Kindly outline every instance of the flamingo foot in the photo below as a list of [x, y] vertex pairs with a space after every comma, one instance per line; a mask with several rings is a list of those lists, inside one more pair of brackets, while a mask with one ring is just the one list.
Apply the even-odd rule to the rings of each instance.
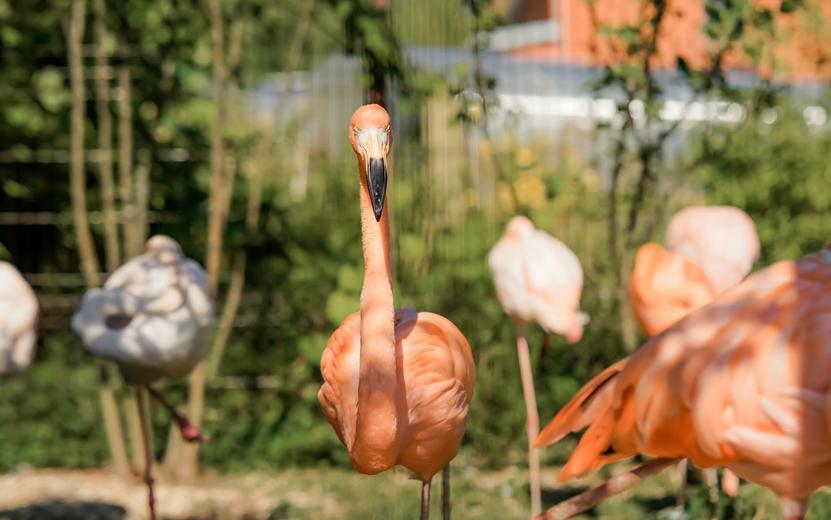
[[202, 435], [199, 429], [194, 426], [184, 415], [176, 414], [174, 416], [177, 421], [183, 439], [188, 442], [193, 443], [207, 443], [210, 439], [206, 436]]
[[153, 489], [154, 481], [150, 474], [148, 470], [145, 475], [145, 483], [148, 488], [148, 501], [150, 517], [150, 520], [156, 520], [155, 505], [155, 499]]
[[199, 429], [190, 422], [186, 416], [180, 413], [170, 404], [166, 400], [160, 392], [148, 386], [148, 391], [173, 417], [177, 423], [182, 437], [186, 442], [195, 443], [206, 443], [210, 441], [209, 437], [203, 435]]

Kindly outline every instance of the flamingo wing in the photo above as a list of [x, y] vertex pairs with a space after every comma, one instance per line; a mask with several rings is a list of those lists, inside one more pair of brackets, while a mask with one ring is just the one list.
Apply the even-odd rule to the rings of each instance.
[[804, 499], [820, 487], [831, 484], [831, 436], [829, 429], [831, 394], [831, 264], [820, 255], [811, 255], [798, 261], [782, 262], [756, 273], [709, 304], [694, 311], [646, 343], [639, 351], [593, 379], [560, 413], [536, 440], [539, 446], [558, 440], [563, 434], [591, 424], [559, 479], [564, 480], [606, 463], [640, 453], [663, 457], [689, 456], [699, 467], [725, 466], [746, 479], [768, 487], [784, 498]]

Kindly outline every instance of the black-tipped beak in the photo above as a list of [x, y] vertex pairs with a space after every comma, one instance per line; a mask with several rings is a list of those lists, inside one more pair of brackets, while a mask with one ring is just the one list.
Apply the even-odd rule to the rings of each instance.
[[367, 168], [367, 184], [376, 220], [379, 221], [381, 217], [384, 204], [387, 181], [387, 169], [385, 160], [378, 158], [370, 158]]

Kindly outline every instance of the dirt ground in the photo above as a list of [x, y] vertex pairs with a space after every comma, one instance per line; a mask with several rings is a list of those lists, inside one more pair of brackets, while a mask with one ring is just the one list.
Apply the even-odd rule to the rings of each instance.
[[[134, 482], [126, 482], [105, 470], [74, 471], [60, 470], [38, 470], [12, 473], [0, 476], [0, 519], [19, 520], [35, 519], [40, 520], [143, 520], [148, 519], [147, 488], [138, 477]], [[318, 502], [320, 497], [311, 497], [302, 492], [286, 493], [279, 477], [253, 477], [206, 479], [198, 485], [175, 485], [159, 482], [155, 487], [157, 513], [160, 518], [195, 519], [266, 519], [284, 502], [300, 504], [310, 501]]]

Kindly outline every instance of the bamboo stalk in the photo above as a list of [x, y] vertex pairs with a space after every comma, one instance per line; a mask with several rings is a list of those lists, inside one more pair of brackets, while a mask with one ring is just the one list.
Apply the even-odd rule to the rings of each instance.
[[134, 219], [133, 244], [131, 247], [131, 251], [134, 256], [140, 255], [144, 249], [144, 244], [147, 239], [149, 231], [147, 219], [147, 213], [149, 201], [150, 187], [150, 173], [152, 165], [152, 156], [150, 150], [140, 150], [138, 156], [138, 164], [135, 170], [134, 177]]
[[110, 451], [113, 461], [113, 467], [116, 474], [123, 479], [128, 479], [133, 476], [126, 456], [126, 452], [123, 434], [119, 417], [118, 409], [112, 388], [110, 384], [105, 362], [99, 360], [99, 391], [100, 395], [102, 412], [105, 422], [105, 427]]
[[99, 148], [102, 155], [100, 165], [100, 169], [104, 217], [106, 256], [106, 264], [109, 272], [114, 271], [120, 264], [119, 239], [115, 216], [112, 142], [112, 118], [109, 105], [109, 81], [106, 74], [108, 61], [106, 51], [104, 47], [104, 39], [106, 35], [106, 8], [104, 0], [93, 0], [93, 8], [95, 15], [94, 25], [97, 78], [96, 96], [99, 125]]
[[128, 436], [131, 448], [132, 464], [134, 471], [139, 473], [143, 470], [145, 462], [145, 449], [141, 431], [141, 427], [140, 418], [137, 406], [137, 398], [135, 392], [131, 392], [122, 399], [122, 405], [126, 419]]
[[221, 0], [209, 0], [213, 45], [213, 99], [217, 112], [212, 129], [211, 170], [211, 178], [208, 211], [208, 229], [206, 263], [206, 267], [210, 284], [215, 294], [216, 292], [221, 256], [223, 223], [222, 218], [221, 206], [224, 157], [223, 128], [225, 120], [225, 107], [223, 101], [223, 92], [225, 84], [225, 70], [223, 54], [223, 22]]
[[[72, 94], [71, 128], [70, 192], [72, 203], [73, 219], [82, 269], [89, 289], [99, 286], [99, 266], [87, 218], [86, 179], [84, 160], [84, 126], [85, 96], [83, 78], [83, 68], [81, 48], [85, 25], [86, 9], [86, 0], [73, 0], [70, 18], [62, 17], [67, 39], [67, 58], [70, 71], [70, 82]], [[102, 411], [110, 451], [115, 472], [122, 478], [126, 478], [131, 474], [126, 455], [122, 430], [114, 395], [107, 376], [105, 367], [101, 365], [99, 387]]]
[[68, 25], [68, 59], [70, 71], [70, 80], [72, 95], [71, 124], [71, 146], [70, 185], [74, 222], [82, 268], [89, 287], [93, 288], [99, 285], [99, 266], [87, 218], [86, 181], [84, 158], [84, 121], [85, 99], [81, 45], [84, 31], [86, 10], [85, 0], [73, 0], [71, 18]]
[[131, 87], [131, 74], [128, 66], [122, 66], [118, 68], [119, 144], [119, 163], [120, 197], [125, 216], [123, 228], [124, 236], [125, 258], [132, 258], [141, 252], [133, 250], [136, 242], [135, 233], [135, 206], [132, 191], [132, 163], [133, 147], [132, 124]]
[[[222, 5], [220, 0], [209, 0], [213, 46], [213, 98], [217, 112], [212, 131], [211, 170], [211, 179], [208, 212], [208, 230], [206, 260], [206, 267], [212, 291], [216, 296], [224, 227], [222, 205], [222, 197], [224, 156], [223, 129], [225, 117], [225, 108], [223, 100], [223, 92], [225, 85], [225, 69], [223, 53], [224, 42]], [[191, 374], [189, 381], [188, 415], [193, 425], [199, 430], [202, 422], [206, 373], [205, 364], [203, 360], [195, 368]], [[188, 444], [182, 443], [179, 447], [179, 459], [176, 465], [176, 477], [181, 481], [186, 482], [194, 480], [198, 473], [198, 444]]]

